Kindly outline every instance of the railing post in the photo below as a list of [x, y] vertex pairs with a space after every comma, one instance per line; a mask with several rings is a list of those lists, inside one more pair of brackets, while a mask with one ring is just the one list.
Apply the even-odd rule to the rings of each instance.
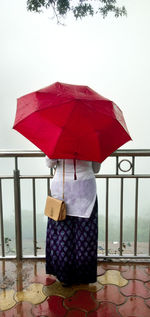
[[3, 215], [3, 210], [2, 195], [2, 189], [1, 178], [0, 180], [0, 220], [1, 236], [2, 252], [2, 256], [5, 257], [5, 249], [4, 242], [5, 244], [4, 239], [4, 230]]
[[138, 222], [138, 189], [139, 181], [138, 183], [139, 179], [137, 177], [136, 179], [136, 185], [135, 192], [136, 190], [135, 195], [135, 221], [134, 236], [134, 256], [137, 256], [137, 238]]
[[124, 181], [123, 183], [124, 179], [122, 177], [121, 180], [121, 185], [120, 200], [120, 254], [122, 257], [123, 245], [123, 189]]
[[16, 170], [15, 168], [14, 173], [14, 193], [15, 211], [15, 221], [16, 239], [16, 256], [17, 260], [21, 260], [22, 256], [22, 236], [21, 219], [21, 208], [20, 191], [20, 171], [18, 170], [17, 163], [15, 165]]
[[108, 256], [108, 208], [109, 192], [109, 180], [107, 177], [106, 182], [106, 213], [105, 228], [105, 255]]

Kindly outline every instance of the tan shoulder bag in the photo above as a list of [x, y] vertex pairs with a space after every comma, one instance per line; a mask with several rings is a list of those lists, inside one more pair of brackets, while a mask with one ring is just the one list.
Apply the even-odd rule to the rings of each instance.
[[56, 221], [61, 221], [65, 219], [66, 217], [66, 206], [64, 200], [64, 190], [65, 172], [65, 160], [63, 160], [63, 189], [62, 200], [55, 198], [51, 197], [53, 196], [48, 196], [46, 200], [46, 202], [44, 214], [50, 218]]

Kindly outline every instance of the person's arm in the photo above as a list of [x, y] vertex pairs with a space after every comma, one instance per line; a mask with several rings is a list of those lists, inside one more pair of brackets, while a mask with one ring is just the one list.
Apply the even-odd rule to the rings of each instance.
[[98, 173], [99, 172], [101, 167], [101, 163], [97, 162], [92, 162], [92, 166], [93, 170], [94, 173]]
[[56, 159], [52, 159], [48, 158], [48, 156], [45, 157], [46, 162], [46, 166], [50, 168], [55, 168], [53, 167], [57, 166], [58, 160]]

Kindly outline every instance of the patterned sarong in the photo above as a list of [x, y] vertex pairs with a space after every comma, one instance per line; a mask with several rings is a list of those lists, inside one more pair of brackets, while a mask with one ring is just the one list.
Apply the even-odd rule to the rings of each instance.
[[90, 218], [84, 218], [71, 216], [67, 216], [64, 221], [57, 222], [49, 218], [48, 219], [47, 231], [46, 246], [46, 274], [52, 274], [58, 278], [58, 280], [64, 283], [74, 284], [83, 283], [93, 283], [96, 281], [97, 271], [97, 251], [98, 229], [98, 215], [97, 198]]

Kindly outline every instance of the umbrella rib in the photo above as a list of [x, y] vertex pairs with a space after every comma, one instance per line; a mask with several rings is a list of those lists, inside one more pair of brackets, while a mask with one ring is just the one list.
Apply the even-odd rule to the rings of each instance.
[[[68, 122], [69, 121], [72, 114], [75, 108], [75, 105], [74, 105], [72, 110], [69, 115], [67, 119], [67, 123], [66, 121], [67, 124]], [[62, 136], [62, 134], [60, 134], [58, 140], [57, 139], [57, 144], [55, 145], [54, 150], [55, 152], [56, 147], [57, 147]], [[65, 129], [65, 126], [61, 127], [62, 131], [66, 130]]]

